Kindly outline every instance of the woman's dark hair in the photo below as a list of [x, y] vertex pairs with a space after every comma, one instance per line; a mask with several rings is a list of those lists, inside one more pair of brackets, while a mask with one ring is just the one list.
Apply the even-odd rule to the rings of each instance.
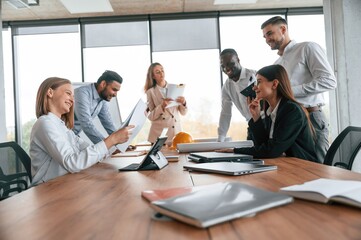
[[264, 77], [269, 81], [273, 81], [273, 80], [277, 79], [279, 83], [277, 89], [277, 95], [287, 99], [297, 104], [301, 107], [305, 114], [307, 118], [308, 124], [311, 130], [312, 135], [315, 136], [315, 132], [310, 119], [309, 114], [306, 108], [301, 105], [295, 98], [292, 90], [290, 81], [287, 72], [283, 66], [279, 65], [270, 65], [265, 67], [264, 67], [257, 71], [257, 75], [258, 74]]

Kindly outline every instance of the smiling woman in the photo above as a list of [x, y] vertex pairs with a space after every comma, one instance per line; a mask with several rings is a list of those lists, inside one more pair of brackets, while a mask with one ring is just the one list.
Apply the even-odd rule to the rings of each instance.
[[44, 115], [46, 115], [50, 112], [54, 114], [63, 121], [68, 128], [72, 128], [74, 123], [74, 115], [73, 100], [74, 102], [73, 93], [73, 88], [70, 81], [66, 79], [58, 78], [55, 77], [46, 79], [40, 86], [37, 94], [36, 105], [36, 113], [37, 119]]
[[78, 172], [95, 164], [110, 156], [115, 149], [114, 145], [128, 141], [129, 136], [128, 130], [134, 127], [130, 126], [121, 129], [115, 132], [102, 141], [94, 145], [90, 145], [79, 137], [75, 135], [71, 129], [74, 124], [74, 105], [73, 88], [70, 81], [62, 78], [52, 77], [43, 81], [38, 90], [36, 101], [36, 115], [38, 119], [35, 123], [32, 130], [30, 138], [30, 153], [32, 168], [33, 184], [38, 184], [68, 173]]
[[[299, 103], [295, 100], [286, 70], [280, 65], [271, 65], [261, 68], [257, 73], [257, 85], [253, 86], [256, 93], [256, 99], [248, 99], [250, 113], [253, 116], [249, 122], [249, 126], [252, 138], [254, 142], [254, 147], [250, 148], [243, 148], [225, 149], [221, 151], [240, 153], [252, 155], [257, 158], [273, 158], [285, 155], [315, 162], [319, 162], [316, 156], [315, 148], [315, 144], [313, 136], [314, 133], [307, 110]], [[261, 108], [261, 100], [263, 100], [263, 107]], [[262, 115], [261, 109], [264, 113]]]
[[55, 91], [51, 88], [49, 88], [48, 93], [49, 99], [51, 100], [55, 99], [59, 99], [59, 101], [50, 101], [49, 104], [50, 111], [53, 111], [60, 119], [63, 114], [68, 113], [72, 110], [73, 102], [74, 99], [73, 94], [73, 89], [71, 84], [66, 84], [59, 87], [59, 91]]

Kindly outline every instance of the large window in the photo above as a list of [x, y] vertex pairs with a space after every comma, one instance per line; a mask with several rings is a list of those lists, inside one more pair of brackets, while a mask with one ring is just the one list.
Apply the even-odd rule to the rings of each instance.
[[[228, 48], [232, 48], [236, 50], [239, 56], [241, 65], [245, 68], [257, 70], [264, 66], [272, 64], [277, 59], [277, 55], [270, 51], [269, 47], [264, 40], [261, 28], [261, 24], [271, 16], [230, 16], [220, 17], [220, 28], [221, 50]], [[232, 112], [232, 117], [229, 132], [228, 130], [228, 135], [235, 139], [239, 140], [247, 138], [247, 132], [248, 124], [237, 108], [233, 107]], [[223, 78], [224, 80], [228, 78], [224, 73]]]
[[76, 25], [72, 26], [63, 26], [47, 28], [43, 27], [35, 27], [17, 28], [14, 39], [15, 45], [15, 66], [16, 74], [18, 111], [17, 111], [20, 129], [20, 140], [23, 147], [27, 150], [29, 146], [29, 141], [31, 129], [36, 119], [35, 110], [35, 101], [38, 88], [42, 81], [49, 77], [55, 76], [69, 79], [74, 82], [81, 81], [82, 77], [81, 72], [80, 36], [78, 31], [78, 27]]
[[217, 137], [217, 128], [221, 102], [221, 89], [219, 57], [218, 28], [216, 18], [212, 18], [169, 20], [158, 20], [152, 22], [153, 62], [158, 62], [163, 65], [165, 72], [165, 78], [168, 83], [182, 83], [186, 85], [185, 92], [185, 96], [188, 107], [188, 113], [181, 118], [183, 130], [189, 132], [194, 138], [213, 137]]
[[272, 52], [266, 43], [261, 29], [261, 24], [272, 16], [266, 15], [261, 15], [259, 16], [242, 16], [220, 17], [220, 29], [221, 49], [232, 48], [236, 50], [239, 56], [241, 65], [246, 68], [257, 70], [265, 66], [273, 63], [278, 57], [276, 52]]
[[[91, 24], [83, 24], [84, 46], [84, 80], [87, 82], [96, 82], [101, 75], [106, 70], [111, 70], [117, 72], [123, 79], [123, 83], [117, 97], [122, 119], [125, 120], [133, 108], [140, 98], [145, 99], [143, 88], [145, 81], [147, 69], [150, 64], [150, 49], [148, 32], [148, 21], [137, 21], [133, 22], [113, 23]], [[150, 124], [147, 120], [144, 127], [133, 141], [140, 142], [147, 140]]]
[[165, 72], [165, 78], [168, 83], [182, 83], [186, 85], [185, 90], [185, 96], [188, 107], [188, 113], [181, 117], [183, 130], [191, 133], [194, 138], [217, 137], [217, 129], [221, 103], [221, 89], [219, 65], [219, 49], [212, 50], [203, 50], [181, 51], [165, 52], [153, 53], [153, 60], [162, 64]]
[[[31, 128], [35, 120], [35, 96], [40, 83], [48, 77], [55, 76], [63, 77], [75, 82], [95, 82], [106, 69], [118, 72], [125, 79], [117, 98], [122, 119], [126, 118], [140, 97], [144, 97], [144, 87], [147, 70], [151, 62], [159, 62], [164, 66], [167, 82], [172, 83], [186, 83], [185, 95], [189, 109], [188, 113], [181, 119], [184, 130], [191, 133], [195, 138], [216, 137], [221, 103], [221, 85], [228, 77], [221, 72], [219, 64], [219, 52], [226, 48], [234, 48], [238, 53], [243, 67], [257, 70], [262, 67], [273, 63], [278, 57], [277, 52], [270, 50], [262, 35], [261, 24], [274, 15], [284, 16], [284, 11], [277, 14], [273, 11], [271, 15], [246, 15], [230, 16], [226, 13], [214, 14], [210, 13], [200, 15], [192, 14], [182, 17], [160, 15], [139, 17], [130, 19], [121, 18], [81, 19], [79, 23], [61, 25], [55, 21], [57, 25], [37, 26], [22, 26], [14, 24], [11, 30], [3, 31], [4, 67], [6, 95], [6, 119], [7, 135], [9, 140], [15, 139], [14, 126], [18, 131], [19, 142], [27, 149]], [[314, 41], [325, 47], [323, 15], [291, 15], [289, 11], [288, 19], [291, 38], [300, 41]], [[238, 110], [234, 107], [228, 136], [235, 140], [241, 140], [246, 138], [247, 123]], [[135, 141], [141, 142], [147, 139], [150, 124], [149, 120]], [[12, 61], [12, 40], [14, 44], [14, 61]], [[15, 77], [11, 76], [14, 68]], [[15, 78], [16, 85], [12, 86]]]
[[314, 15], [289, 15], [287, 19], [289, 28], [289, 32], [291, 39], [295, 39], [298, 42], [308, 41], [312, 41], [317, 43], [321, 45], [325, 50], [326, 46], [325, 37], [324, 14], [316, 14]]

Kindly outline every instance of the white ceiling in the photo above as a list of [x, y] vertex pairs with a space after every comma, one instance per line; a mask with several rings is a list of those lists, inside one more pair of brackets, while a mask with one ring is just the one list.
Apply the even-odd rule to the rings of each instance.
[[59, 19], [89, 17], [106, 16], [123, 16], [136, 15], [153, 14], [174, 13], [219, 11], [236, 10], [262, 9], [283, 8], [312, 7], [318, 7], [322, 6], [322, 0], [259, 0], [254, 4], [235, 4], [215, 5], [213, 4], [214, 0], [109, 0], [114, 12], [87, 13], [75, 14], [71, 14], [63, 5], [60, 0], [39, 0], [40, 2], [39, 6], [33, 6], [29, 8], [21, 9], [16, 9], [4, 1], [6, 0], [1, 0], [2, 4], [1, 15], [2, 21], [17, 21], [34, 20]]

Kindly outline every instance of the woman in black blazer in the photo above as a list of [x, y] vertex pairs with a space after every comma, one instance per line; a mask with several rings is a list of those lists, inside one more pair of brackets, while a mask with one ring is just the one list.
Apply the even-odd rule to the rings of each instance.
[[[256, 98], [252, 100], [248, 98], [249, 107], [252, 117], [249, 122], [249, 126], [254, 142], [254, 147], [250, 148], [243, 148], [227, 149], [237, 153], [249, 154], [259, 158], [275, 158], [283, 155], [318, 162], [315, 151], [315, 144], [313, 136], [314, 131], [307, 110], [295, 100], [286, 70], [280, 65], [271, 65], [260, 69], [257, 73], [257, 83], [254, 87], [256, 94]], [[263, 100], [263, 107], [264, 111], [261, 111], [261, 100]]]

